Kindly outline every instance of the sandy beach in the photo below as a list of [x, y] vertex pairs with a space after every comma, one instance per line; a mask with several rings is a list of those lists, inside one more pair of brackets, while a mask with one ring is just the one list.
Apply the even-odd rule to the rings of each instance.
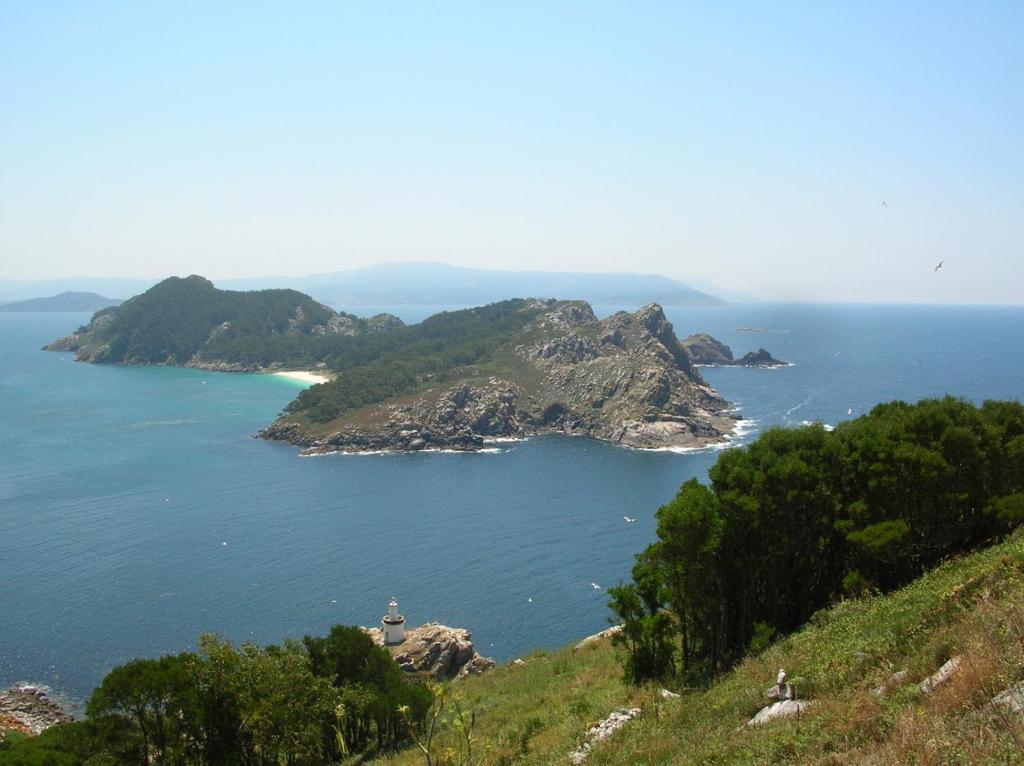
[[290, 379], [307, 383], [314, 385], [328, 382], [329, 378], [323, 375], [318, 374], [306, 371], [281, 371], [273, 373], [274, 375]]

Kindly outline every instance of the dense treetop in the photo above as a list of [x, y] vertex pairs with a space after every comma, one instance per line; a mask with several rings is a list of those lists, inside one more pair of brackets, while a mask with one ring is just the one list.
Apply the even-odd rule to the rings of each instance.
[[634, 680], [680, 673], [687, 677], [703, 677], [734, 664], [750, 648], [761, 648], [776, 635], [793, 631], [818, 610], [844, 595], [889, 590], [910, 581], [944, 558], [987, 544], [1024, 521], [1024, 407], [1014, 402], [985, 402], [980, 408], [954, 397], [911, 404], [896, 402], [878, 405], [868, 414], [828, 432], [821, 424], [794, 429], [770, 429], [749, 446], [724, 452], [710, 472], [710, 487], [692, 480], [683, 485], [675, 498], [658, 511], [658, 540], [638, 556], [631, 583], [611, 589], [611, 606], [627, 626], [622, 639], [629, 649], [628, 675]]

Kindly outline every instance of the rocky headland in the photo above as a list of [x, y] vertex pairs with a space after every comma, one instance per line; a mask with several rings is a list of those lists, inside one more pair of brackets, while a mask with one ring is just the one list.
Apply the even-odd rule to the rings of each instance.
[[470, 632], [464, 629], [450, 627], [436, 623], [429, 623], [406, 631], [404, 643], [384, 646], [381, 628], [363, 628], [378, 645], [388, 649], [401, 668], [406, 672], [427, 674], [435, 680], [452, 680], [471, 675], [478, 675], [495, 667], [495, 660], [481, 656], [475, 649]]
[[302, 447], [306, 453], [441, 450], [479, 450], [497, 439], [514, 439], [546, 434], [585, 436], [636, 448], [694, 448], [723, 440], [732, 433], [739, 418], [732, 406], [703, 380], [658, 304], [647, 305], [634, 313], [620, 312], [600, 321], [584, 301], [527, 301], [521, 310], [530, 312], [531, 320], [502, 345], [489, 364], [454, 370], [444, 385], [425, 385], [412, 396], [397, 397], [354, 411], [321, 425], [304, 416], [303, 400], [258, 435], [262, 438], [287, 441]]
[[777, 367], [786, 367], [788, 363], [774, 358], [766, 349], [760, 348], [756, 351], [749, 352], [738, 359], [734, 358], [733, 353], [729, 346], [707, 334], [702, 333], [689, 336], [680, 342], [693, 364], [703, 366]]

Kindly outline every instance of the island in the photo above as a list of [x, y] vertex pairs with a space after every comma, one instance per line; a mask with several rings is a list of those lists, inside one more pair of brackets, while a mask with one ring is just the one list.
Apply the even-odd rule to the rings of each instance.
[[[90, 323], [45, 348], [73, 352], [80, 361], [111, 364], [163, 364], [236, 372], [313, 371], [323, 383], [306, 389], [258, 437], [296, 444], [306, 453], [443, 450], [473, 451], [488, 448], [496, 441], [550, 434], [585, 436], [628, 447], [651, 449], [694, 449], [728, 439], [740, 418], [733, 406], [708, 385], [695, 365], [705, 361], [694, 343], [680, 342], [658, 303], [598, 319], [590, 305], [580, 300], [516, 299], [435, 315], [413, 326], [387, 314], [361, 318], [332, 309], [295, 290], [223, 291], [202, 277], [170, 278], [120, 305], [97, 312]], [[706, 337], [722, 358], [732, 359], [730, 350], [710, 337]], [[765, 352], [766, 364], [781, 364]]]
[[106, 308], [119, 305], [121, 300], [108, 298], [93, 292], [64, 292], [57, 295], [0, 303], [0, 312], [93, 312]]
[[775, 359], [766, 349], [760, 348], [756, 351], [749, 352], [739, 359], [735, 359], [729, 346], [707, 334], [701, 333], [688, 336], [681, 343], [687, 354], [694, 364], [700, 366], [776, 367], [786, 367], [788, 363]]

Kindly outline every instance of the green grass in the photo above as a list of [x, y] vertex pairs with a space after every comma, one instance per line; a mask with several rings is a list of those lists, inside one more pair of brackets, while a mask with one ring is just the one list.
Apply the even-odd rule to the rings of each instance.
[[[626, 704], [643, 707], [643, 714], [591, 753], [587, 764], [894, 764], [1019, 763], [1024, 757], [1024, 726], [996, 711], [988, 700], [1024, 675], [1024, 534], [1007, 542], [945, 564], [894, 594], [845, 602], [816, 614], [805, 628], [746, 661], [706, 689], [684, 691], [681, 700], [661, 701], [655, 687], [631, 688], [622, 684], [620, 652], [605, 641], [574, 653], [571, 648], [526, 657], [526, 666], [508, 665], [487, 675], [454, 684], [465, 708], [476, 713], [474, 764], [564, 764], [591, 724]], [[799, 681], [800, 695], [815, 702], [801, 720], [781, 721], [751, 730], [743, 725], [765, 702], [764, 693], [781, 667]], [[964, 655], [964, 670], [936, 693], [925, 698], [916, 692], [917, 683], [954, 654]], [[871, 692], [899, 668], [909, 671], [907, 683], [883, 698]], [[426, 763], [419, 751], [406, 751], [383, 761], [394, 766]], [[454, 741], [442, 737], [439, 753]]]

